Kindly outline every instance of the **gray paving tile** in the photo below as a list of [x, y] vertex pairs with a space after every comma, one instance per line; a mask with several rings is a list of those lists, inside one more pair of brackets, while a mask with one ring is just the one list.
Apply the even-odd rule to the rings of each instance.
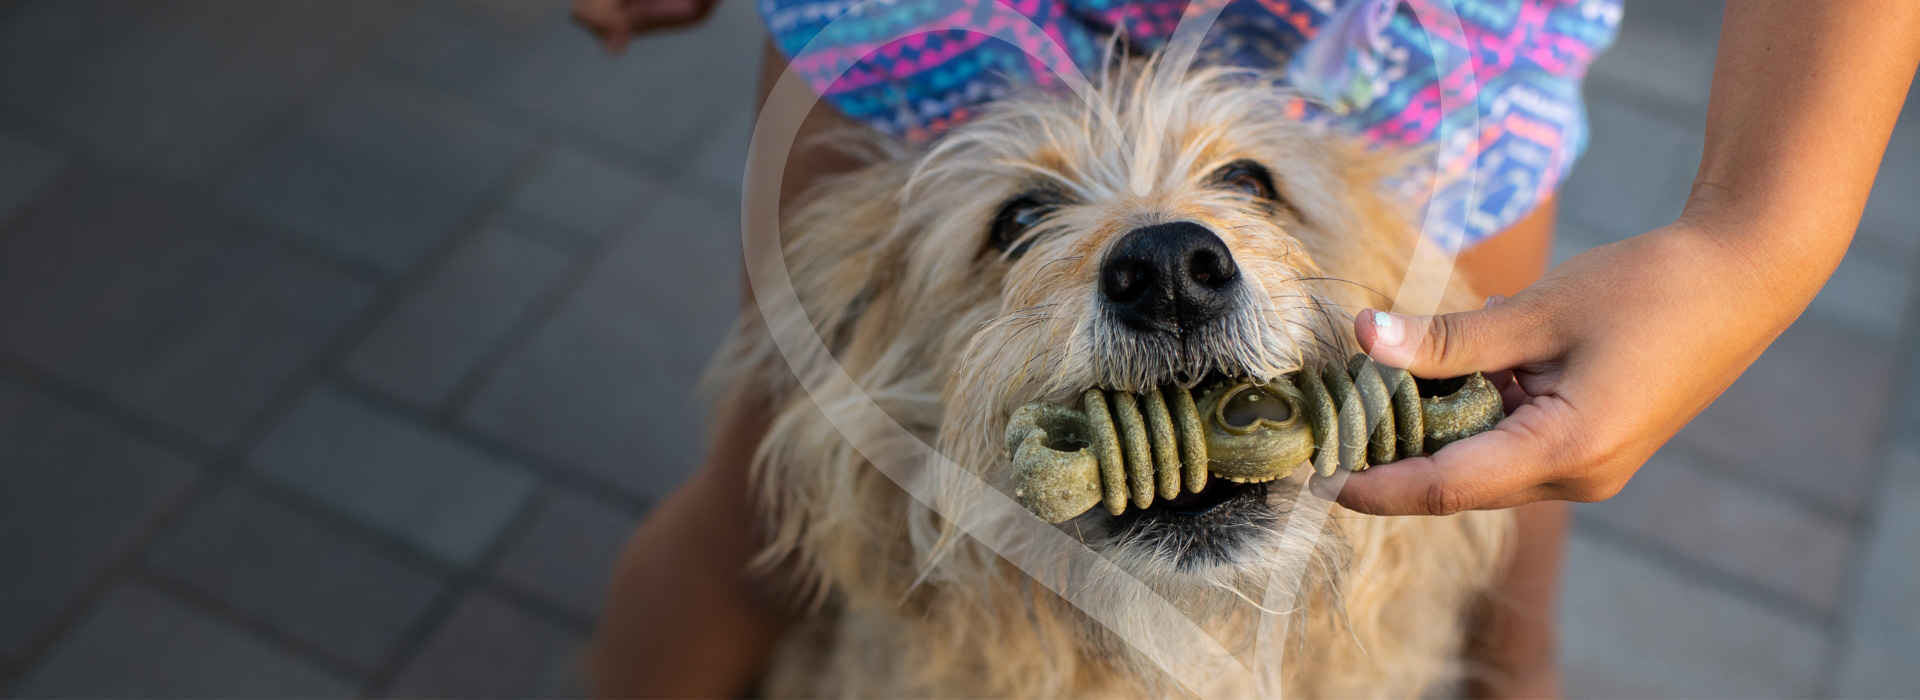
[[1912, 446], [1897, 446], [1876, 492], [1876, 503], [1860, 541], [1855, 574], [1853, 594], [1848, 601], [1847, 614], [1851, 623], [1860, 628], [1878, 627], [1909, 637], [1920, 638], [1920, 606], [1915, 605], [1916, 593], [1920, 591], [1920, 508], [1920, 453]]
[[732, 112], [748, 108], [752, 103], [765, 31], [751, 3], [720, 3], [709, 20], [688, 31], [656, 34], [639, 39], [621, 57], [608, 57], [595, 42], [586, 39], [577, 26], [550, 24], [532, 39], [527, 59], [500, 86], [501, 94], [515, 105], [559, 123], [629, 147], [664, 164], [677, 164], [700, 138]]
[[35, 698], [315, 698], [353, 696], [355, 685], [161, 592], [136, 584], [117, 588], [100, 601], [12, 688], [8, 695]]
[[1558, 266], [1575, 255], [1598, 246], [1613, 242], [1612, 238], [1592, 232], [1582, 225], [1562, 215], [1555, 222], [1554, 238], [1550, 261], [1552, 266]]
[[238, 157], [280, 119], [352, 65], [361, 45], [385, 31], [393, 2], [304, 0], [256, 3], [215, 0], [159, 0], [128, 9], [82, 8], [64, 11], [65, 16], [121, 15], [131, 21], [111, 22], [85, 35], [83, 49], [8, 90], [10, 106], [107, 157], [174, 180], [200, 182], [213, 175], [216, 168]]
[[1693, 41], [1711, 44], [1716, 41], [1723, 17], [1725, 0], [1682, 0], [1675, 2], [1656, 0], [1629, 0], [1624, 22], [1628, 24], [1661, 26], [1686, 36]]
[[108, 0], [22, 0], [0, 13], [0, 104], [13, 108], [21, 106], [44, 88], [54, 75], [83, 57], [84, 52], [103, 35], [123, 35], [153, 10], [148, 4], [119, 2]]
[[569, 3], [564, 0], [433, 0], [430, 6], [437, 10], [508, 38], [522, 38], [549, 24], [565, 20]]
[[420, 37], [397, 35], [387, 48], [388, 63], [447, 85], [504, 102], [552, 123], [631, 150], [673, 170], [712, 128], [730, 113], [751, 106], [764, 32], [751, 3], [722, 2], [708, 21], [691, 30], [656, 34], [636, 41], [624, 56], [610, 57], [578, 27], [566, 22], [545, 23], [522, 45], [512, 44], [484, 31], [426, 21], [408, 24], [401, 33], [419, 32]]
[[1719, 30], [1720, 2], [1693, 0], [1630, 3], [1626, 6], [1616, 43], [1593, 64], [1589, 73], [1602, 81], [1613, 81], [1704, 114], [1709, 94]]
[[561, 232], [569, 241], [586, 242], [599, 238], [620, 214], [653, 189], [643, 178], [575, 147], [561, 146], [550, 151], [534, 174], [518, 186], [509, 199], [509, 213], [516, 220], [529, 220], [543, 224], [539, 229]]
[[332, 268], [295, 257], [255, 236], [121, 181], [87, 176], [55, 192], [16, 221], [8, 237], [0, 242], [0, 350], [35, 364], [102, 395], [156, 423], [174, 428], [215, 447], [224, 445], [355, 318], [371, 299], [372, 287]]
[[1579, 506], [1581, 514], [1685, 556], [1823, 610], [1832, 610], [1839, 600], [1852, 546], [1848, 525], [1807, 511], [1802, 507], [1717, 474], [1705, 472], [1675, 448], [1659, 452], [1618, 495], [1607, 501]]
[[1560, 658], [1569, 697], [1809, 697], [1817, 694], [1827, 645], [1819, 630], [1707, 585], [1678, 577], [1673, 572], [1634, 553], [1577, 534], [1569, 542], [1559, 626], [1562, 642]]
[[[417, 77], [427, 79], [469, 95], [492, 97], [491, 88], [500, 83], [522, 57], [522, 47], [472, 22], [463, 21], [445, 12], [410, 12], [390, 35], [381, 48], [378, 59], [383, 66]], [[449, 6], [465, 5], [461, 0], [449, 0]]]
[[1561, 217], [1574, 220], [1592, 232], [1615, 240], [1642, 233], [1674, 221], [1684, 206], [1692, 180], [1700, 164], [1702, 138], [1698, 126], [1682, 127], [1644, 114], [1607, 97], [1603, 90], [1589, 89], [1589, 108], [1592, 136], [1589, 146], [1561, 191]]
[[0, 576], [0, 661], [16, 655], [41, 634], [112, 562], [119, 561], [160, 510], [179, 497], [199, 472], [183, 458], [131, 436], [53, 398], [0, 375], [0, 485], [0, 556], [7, 573]]
[[1920, 257], [1920, 198], [1912, 194], [1920, 189], [1920, 109], [1910, 103], [1902, 113], [1900, 125], [1894, 132], [1885, 152], [1851, 252], [1857, 251], [1877, 257], [1904, 270], [1911, 270], [1916, 257]]
[[1744, 375], [1673, 440], [1721, 469], [1777, 484], [1805, 498], [1850, 514], [1863, 508], [1871, 481], [1879, 466], [1892, 389], [1899, 376], [1889, 349], [1806, 318], [1788, 329]]
[[212, 496], [171, 530], [145, 557], [153, 570], [252, 619], [310, 645], [363, 671], [372, 671], [396, 650], [403, 634], [422, 617], [443, 589], [438, 577], [422, 566], [396, 558], [247, 489], [228, 487]]
[[637, 519], [635, 515], [569, 492], [555, 492], [543, 505], [495, 565], [494, 576], [509, 584], [536, 594], [586, 618], [597, 618], [617, 559]]
[[308, 394], [267, 434], [247, 458], [251, 469], [455, 565], [469, 563], [502, 532], [533, 491], [535, 481], [525, 471], [439, 433], [324, 387]]
[[278, 140], [242, 169], [225, 189], [224, 199], [242, 210], [301, 235], [338, 254], [397, 274], [410, 268], [482, 202], [532, 146], [528, 138], [488, 120], [470, 106], [419, 92], [364, 82], [334, 95], [308, 119]]
[[703, 189], [710, 190], [726, 209], [737, 211], [742, 193], [744, 171], [756, 115], [752, 110], [738, 110], [724, 123], [707, 136], [705, 141], [688, 160], [686, 176]]
[[1841, 661], [1833, 695], [1840, 698], [1907, 698], [1920, 697], [1920, 668], [1914, 661], [1920, 658], [1920, 637], [1879, 629], [1857, 631], [1852, 634], [1844, 657]]
[[[1890, 464], [1898, 463], [1897, 458], [1906, 451], [1920, 449], [1920, 391], [1915, 391], [1916, 383], [1920, 383], [1920, 374], [1909, 373], [1903, 385], [1898, 389], [1893, 407], [1894, 420], [1889, 423], [1887, 440]], [[1909, 368], [1915, 361], [1915, 347], [1909, 344], [1900, 348], [1899, 355]]]
[[694, 198], [669, 194], [598, 260], [585, 281], [522, 346], [493, 372], [462, 413], [468, 422], [527, 451], [582, 469], [642, 498], [657, 498], [677, 483], [694, 467], [704, 431], [704, 412], [690, 395], [710, 353], [716, 348], [738, 310], [739, 240], [736, 214], [722, 212]]
[[422, 406], [438, 405], [521, 319], [539, 297], [561, 274], [572, 259], [561, 251], [495, 226], [473, 239], [436, 270], [430, 271], [343, 361], [346, 372], [396, 396]]
[[[1874, 245], [1854, 245], [1810, 305], [1806, 313], [1852, 331], [1868, 342], [1890, 346], [1897, 340], [1905, 324], [1915, 261], [1910, 257], [1903, 259], [1894, 254], [1874, 250]], [[1920, 180], [1912, 184], [1920, 189]], [[1912, 232], [1920, 237], [1920, 228]]]
[[0, 225], [9, 220], [22, 209], [47, 191], [67, 169], [69, 158], [55, 146], [35, 140], [16, 130], [0, 124]]
[[580, 635], [518, 608], [491, 593], [479, 592], [464, 600], [445, 624], [430, 638], [397, 677], [386, 695], [405, 698], [536, 698], [560, 696], [569, 686], [578, 666], [578, 651], [584, 640]]

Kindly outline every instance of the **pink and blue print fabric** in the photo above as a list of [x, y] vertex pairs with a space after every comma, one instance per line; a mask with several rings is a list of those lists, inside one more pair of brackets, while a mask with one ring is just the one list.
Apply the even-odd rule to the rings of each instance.
[[[1300, 115], [1351, 132], [1376, 145], [1438, 145], [1437, 171], [1401, 183], [1430, 209], [1427, 232], [1450, 250], [1468, 247], [1516, 223], [1555, 192], [1588, 142], [1580, 84], [1588, 66], [1613, 40], [1622, 13], [1618, 0], [1227, 0], [1201, 46], [1199, 62], [1281, 71], [1292, 88], [1313, 99], [1300, 103]], [[1084, 74], [1096, 76], [1118, 33], [1132, 52], [1155, 51], [1165, 44], [1188, 7], [1185, 0], [759, 0], [763, 20], [795, 71], [829, 102], [855, 121], [910, 141], [928, 141], [976, 113], [980, 106], [1028, 86], [1058, 87], [1064, 84], [1049, 66], [1071, 61]], [[1461, 98], [1443, 105], [1442, 88]], [[1421, 19], [1450, 18], [1426, 27]]]

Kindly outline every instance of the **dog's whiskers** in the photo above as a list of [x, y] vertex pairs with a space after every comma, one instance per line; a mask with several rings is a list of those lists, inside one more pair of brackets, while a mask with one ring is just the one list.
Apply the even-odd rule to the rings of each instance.
[[1049, 267], [1057, 263], [1068, 262], [1084, 259], [1085, 255], [1079, 255], [1075, 256], [1068, 256], [1056, 258], [1042, 265], [1038, 271], [1044, 272]]
[[1302, 276], [1290, 278], [1284, 281], [1293, 282], [1336, 282], [1356, 286], [1382, 299], [1391, 301], [1391, 297], [1369, 286], [1354, 281], [1336, 277], [1318, 276], [1310, 277]]

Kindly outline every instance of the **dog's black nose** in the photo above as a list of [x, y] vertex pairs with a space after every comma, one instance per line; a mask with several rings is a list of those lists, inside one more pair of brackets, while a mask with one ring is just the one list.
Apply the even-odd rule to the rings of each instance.
[[1102, 266], [1101, 289], [1107, 306], [1128, 326], [1140, 331], [1161, 331], [1176, 335], [1197, 328], [1226, 311], [1240, 276], [1228, 248], [1212, 231], [1194, 222], [1175, 222], [1138, 228], [1125, 235], [1107, 256]]

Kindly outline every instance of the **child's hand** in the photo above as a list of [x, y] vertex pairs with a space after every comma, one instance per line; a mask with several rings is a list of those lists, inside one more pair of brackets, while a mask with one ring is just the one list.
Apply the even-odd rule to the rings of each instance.
[[599, 38], [610, 53], [622, 52], [634, 34], [653, 30], [681, 26], [701, 21], [710, 11], [718, 0], [574, 0], [572, 10], [575, 20]]
[[1371, 310], [1355, 318], [1358, 340], [1384, 365], [1410, 367], [1417, 376], [1448, 377], [1483, 371], [1501, 385], [1510, 415], [1493, 430], [1452, 444], [1432, 455], [1379, 466], [1349, 475], [1337, 499], [1353, 510], [1379, 515], [1446, 514], [1472, 509], [1504, 508], [1541, 500], [1597, 501], [1613, 496], [1661, 445], [1726, 389], [1804, 306], [1819, 280], [1792, 283], [1758, 269], [1751, 258], [1684, 222], [1576, 256], [1518, 295], [1484, 310], [1431, 317], [1390, 316], [1386, 324]]
[[1349, 508], [1374, 514], [1445, 514], [1470, 509], [1502, 508], [1547, 499], [1590, 501], [1612, 497], [1659, 447], [1722, 392], [1808, 304], [1844, 256], [1920, 57], [1920, 3], [1904, 0], [1858, 0], [1842, 3], [1748, 0], [1727, 6], [1715, 67], [1702, 163], [1683, 216], [1673, 225], [1576, 256], [1506, 302], [1484, 310], [1421, 319], [1361, 313], [1355, 333], [1378, 361], [1430, 378], [1513, 370], [1503, 390], [1511, 414], [1493, 430], [1453, 443], [1436, 453], [1351, 474], [1338, 497]]

